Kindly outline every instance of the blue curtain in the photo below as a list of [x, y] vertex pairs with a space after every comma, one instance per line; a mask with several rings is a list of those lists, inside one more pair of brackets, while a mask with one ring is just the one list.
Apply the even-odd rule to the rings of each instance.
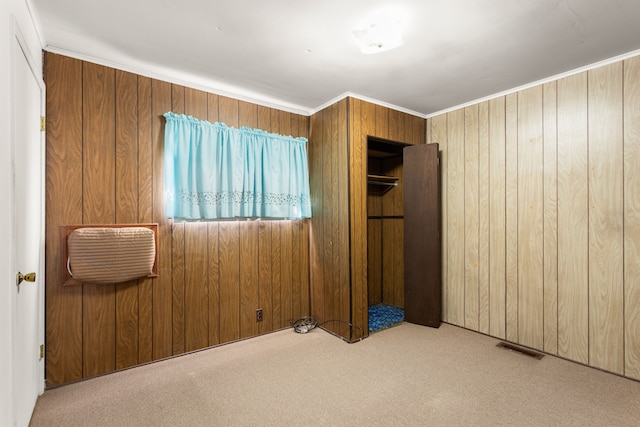
[[203, 220], [245, 218], [261, 218], [298, 219], [311, 217], [306, 139], [279, 135], [245, 127], [239, 129], [228, 127], [224, 123], [202, 121], [192, 117], [169, 112], [164, 114], [165, 120], [165, 213], [167, 217], [183, 220]]

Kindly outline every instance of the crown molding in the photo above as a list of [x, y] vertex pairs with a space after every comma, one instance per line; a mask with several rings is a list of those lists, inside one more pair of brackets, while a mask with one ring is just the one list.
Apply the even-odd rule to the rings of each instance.
[[565, 72], [533, 82], [510, 89], [481, 98], [480, 98], [439, 111], [422, 116], [427, 119], [434, 117], [477, 104], [497, 98], [518, 92], [534, 87], [555, 81], [574, 75], [601, 67], [640, 55], [640, 49], [639, 49], [591, 64]]

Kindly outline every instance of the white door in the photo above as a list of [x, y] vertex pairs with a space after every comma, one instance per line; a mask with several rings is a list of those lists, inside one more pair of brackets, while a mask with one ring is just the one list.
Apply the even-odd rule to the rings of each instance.
[[14, 340], [13, 344], [14, 354], [13, 394], [15, 426], [28, 426], [38, 396], [44, 389], [44, 359], [40, 357], [40, 346], [43, 342], [44, 327], [43, 312], [43, 273], [44, 225], [43, 204], [44, 151], [43, 134], [40, 129], [40, 121], [44, 91], [42, 80], [33, 69], [30, 55], [25, 50], [18, 28], [14, 25], [15, 31], [12, 49], [13, 62], [12, 79], [13, 163], [14, 249], [15, 273], [35, 273], [35, 282], [24, 281], [18, 285], [14, 284], [15, 307]]

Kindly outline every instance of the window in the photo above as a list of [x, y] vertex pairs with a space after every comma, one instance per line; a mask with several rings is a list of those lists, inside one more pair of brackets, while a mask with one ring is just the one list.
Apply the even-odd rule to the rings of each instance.
[[202, 121], [192, 117], [169, 112], [164, 115], [166, 120], [165, 135], [165, 212], [168, 217], [180, 220], [201, 220], [257, 218], [299, 219], [311, 217], [306, 138], [295, 138], [244, 127], [239, 129], [228, 127], [224, 123]]

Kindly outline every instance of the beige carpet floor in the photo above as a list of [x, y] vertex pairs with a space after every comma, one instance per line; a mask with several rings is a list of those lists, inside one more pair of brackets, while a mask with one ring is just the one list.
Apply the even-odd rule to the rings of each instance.
[[404, 323], [398, 326], [375, 333], [361, 342], [349, 344], [319, 329], [304, 335], [287, 330], [48, 390], [38, 399], [31, 426], [466, 426], [470, 425], [549, 426], [640, 426], [640, 383], [547, 355], [541, 361], [496, 346], [499, 340], [445, 324], [439, 330]]

